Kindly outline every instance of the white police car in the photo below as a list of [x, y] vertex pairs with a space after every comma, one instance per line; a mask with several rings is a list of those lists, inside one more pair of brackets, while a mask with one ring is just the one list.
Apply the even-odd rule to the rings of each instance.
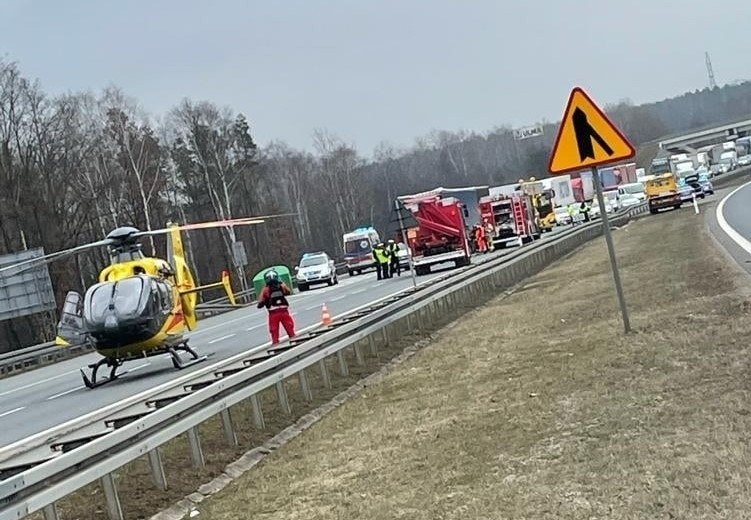
[[338, 280], [334, 261], [324, 252], [317, 252], [313, 253], [307, 253], [303, 255], [298, 266], [295, 267], [296, 275], [295, 275], [298, 288], [301, 292], [307, 290], [311, 285], [320, 284], [326, 284], [330, 286], [338, 284]]

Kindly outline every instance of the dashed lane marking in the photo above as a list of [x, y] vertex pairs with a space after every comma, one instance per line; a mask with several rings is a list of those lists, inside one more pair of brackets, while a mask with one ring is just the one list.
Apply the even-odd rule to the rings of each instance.
[[0, 413], [0, 417], [4, 417], [22, 410], [26, 408], [27, 407], [19, 407], [2, 413]]
[[207, 343], [212, 344], [213, 344], [230, 338], [235, 336], [234, 332], [233, 334], [229, 334], [212, 340]]
[[41, 379], [32, 383], [14, 388], [10, 390], [0, 393], [0, 397], [1, 397], [23, 390], [63, 377], [67, 375], [73, 374], [78, 372], [78, 370], [72, 370], [47, 378]]
[[47, 398], [47, 400], [53, 400], [58, 398], [69, 394], [81, 389], [85, 388], [84, 384], [73, 388], [53, 395]]

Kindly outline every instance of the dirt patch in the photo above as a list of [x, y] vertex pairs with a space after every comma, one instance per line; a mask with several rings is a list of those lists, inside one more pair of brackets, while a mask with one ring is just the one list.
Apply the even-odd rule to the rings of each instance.
[[748, 433], [751, 423], [751, 404], [748, 379], [751, 321], [747, 282], [713, 248], [699, 218], [684, 210], [641, 219], [614, 233], [634, 332], [623, 337], [604, 241], [597, 240], [530, 280], [530, 288], [486, 306], [443, 328], [436, 343], [415, 355], [398, 371], [343, 406], [199, 507], [201, 519], [392, 518], [428, 519], [477, 518], [741, 518], [751, 509]]

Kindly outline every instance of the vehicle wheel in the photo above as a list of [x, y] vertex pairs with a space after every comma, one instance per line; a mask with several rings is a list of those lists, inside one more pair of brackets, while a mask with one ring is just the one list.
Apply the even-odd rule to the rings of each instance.
[[649, 210], [651, 214], [657, 214], [658, 212], [658, 210], [653, 208], [650, 208]]
[[298, 287], [298, 288], [300, 292], [304, 292], [308, 290], [308, 286], [306, 285], [299, 284]]
[[333, 278], [329, 278], [331, 279], [327, 280], [327, 284], [328, 286], [332, 286], [334, 285], [334, 281]]
[[352, 270], [348, 270], [348, 275], [351, 277], [355, 275], [354, 271]]
[[362, 272], [362, 270], [357, 270], [357, 275], [360, 275]]
[[679, 210], [681, 209], [681, 205], [679, 204], [680, 205], [676, 205], [675, 204], [674, 209]]
[[338, 283], [338, 276], [335, 272], [334, 279], [334, 284], [337, 285]]

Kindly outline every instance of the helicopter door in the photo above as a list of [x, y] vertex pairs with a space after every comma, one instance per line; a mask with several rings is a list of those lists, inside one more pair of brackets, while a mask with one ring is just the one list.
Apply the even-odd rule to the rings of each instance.
[[86, 335], [84, 331], [82, 314], [83, 306], [83, 300], [80, 293], [73, 291], [67, 293], [61, 314], [60, 320], [57, 326], [57, 336], [54, 342], [58, 345], [75, 345], [84, 343]]

